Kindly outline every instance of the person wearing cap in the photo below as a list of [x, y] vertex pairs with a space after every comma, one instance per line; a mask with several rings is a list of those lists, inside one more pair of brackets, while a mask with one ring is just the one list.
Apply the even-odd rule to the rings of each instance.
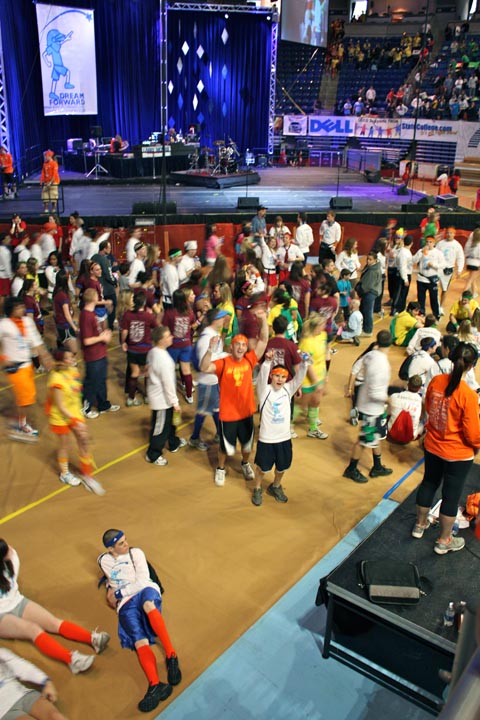
[[[197, 406], [192, 435], [189, 440], [189, 446], [201, 451], [207, 451], [209, 446], [201, 440], [200, 434], [206, 417], [211, 416], [215, 422], [216, 436], [220, 436], [219, 413], [219, 384], [217, 374], [202, 372], [201, 369], [197, 375]], [[230, 317], [226, 311], [218, 308], [211, 308], [206, 312], [205, 325], [201, 331], [193, 351], [195, 355], [199, 368], [202, 360], [210, 346], [211, 339], [216, 337], [216, 344], [212, 351], [211, 362], [226, 357], [223, 344], [223, 330]]]
[[49, 204], [51, 204], [51, 210], [54, 214], [56, 212], [58, 197], [58, 187], [60, 183], [60, 179], [58, 169], [58, 164], [54, 158], [54, 152], [49, 150], [44, 153], [44, 162], [42, 168], [40, 180], [40, 184], [42, 189], [43, 213], [48, 213], [49, 209]]
[[[107, 551], [99, 556], [97, 562], [106, 579], [107, 595], [107, 602], [116, 609], [118, 617], [118, 631], [121, 647], [136, 651], [139, 663], [149, 682], [147, 692], [138, 705], [140, 712], [150, 712], [171, 695], [173, 687], [181, 682], [182, 676], [176, 652], [170, 638], [162, 613], [162, 591], [158, 583], [152, 580], [149, 566], [144, 552], [139, 548], [130, 546], [122, 530], [110, 529], [103, 533], [102, 542]], [[156, 643], [156, 637], [160, 640], [165, 652], [168, 684], [160, 682], [156, 658], [151, 646]]]
[[252, 495], [252, 503], [256, 506], [262, 505], [262, 483], [266, 473], [274, 469], [274, 481], [268, 485], [266, 492], [278, 502], [285, 503], [289, 500], [281, 485], [284, 474], [291, 466], [293, 456], [290, 424], [291, 406], [292, 399], [303, 382], [309, 362], [308, 355], [303, 359], [294, 377], [289, 380], [290, 374], [285, 365], [273, 363], [274, 349], [267, 351], [257, 379], [257, 394], [260, 413], [260, 425], [255, 457], [255, 485]]
[[456, 333], [461, 322], [466, 319], [471, 320], [475, 311], [479, 306], [478, 302], [474, 299], [471, 290], [465, 290], [457, 301], [451, 307], [449, 315], [449, 321], [446, 328], [447, 332]]
[[318, 260], [320, 265], [326, 258], [336, 261], [336, 248], [341, 239], [342, 233], [342, 229], [340, 225], [336, 220], [336, 215], [333, 211], [329, 210], [326, 215], [326, 219], [322, 221], [319, 232], [320, 244]]
[[254, 415], [256, 408], [253, 385], [253, 370], [263, 355], [268, 341], [268, 329], [266, 311], [264, 304], [258, 304], [252, 310], [260, 324], [260, 331], [255, 350], [249, 350], [249, 342], [245, 335], [237, 335], [232, 340], [232, 352], [229, 356], [212, 361], [212, 355], [218, 347], [218, 341], [216, 337], [211, 338], [208, 349], [201, 360], [200, 367], [202, 372], [215, 374], [219, 380], [220, 396], [220, 444], [217, 467], [215, 471], [214, 481], [217, 486], [224, 486], [226, 471], [225, 466], [226, 458], [235, 454], [237, 439], [240, 443], [242, 455], [241, 469], [246, 480], [254, 480], [253, 469], [249, 461], [254, 439]]
[[[455, 229], [452, 225], [446, 228], [445, 238], [437, 243], [437, 250], [443, 254], [445, 259], [445, 266], [439, 271], [440, 289], [440, 306], [442, 304], [451, 282], [454, 277], [458, 279], [463, 271], [465, 264], [465, 257], [462, 245], [455, 239]], [[444, 314], [444, 310], [440, 307], [440, 315]]]
[[145, 261], [147, 254], [147, 250], [146, 245], [140, 241], [136, 243], [134, 248], [135, 252], [135, 258], [130, 266], [128, 278], [129, 286], [132, 289], [140, 286], [140, 284], [137, 277], [139, 272], [145, 272]]
[[260, 238], [264, 238], [267, 236], [266, 221], [266, 212], [268, 208], [263, 205], [258, 205], [256, 215], [252, 218], [251, 223], [251, 231], [254, 238], [254, 242], [258, 243]]
[[[389, 398], [389, 416], [387, 428], [388, 436], [391, 440], [405, 444], [419, 438], [424, 433], [424, 424], [422, 421], [422, 397], [420, 393], [423, 384], [422, 379], [419, 375], [414, 375], [409, 377], [407, 390], [399, 392], [392, 393]], [[411, 428], [411, 433], [405, 433], [405, 425], [402, 421], [402, 436], [400, 441], [400, 429], [397, 420], [401, 413], [407, 413], [411, 419], [411, 423], [407, 423]]]
[[432, 236], [425, 237], [426, 243], [425, 247], [421, 248], [413, 257], [413, 263], [418, 266], [417, 281], [417, 299], [419, 303], [422, 314], [425, 315], [425, 309], [426, 295], [428, 290], [430, 302], [432, 312], [438, 320], [440, 317], [440, 312], [438, 292], [439, 273], [445, 266], [445, 260], [444, 256], [435, 246], [435, 238]]
[[352, 450], [350, 462], [342, 476], [358, 483], [367, 483], [368, 479], [357, 467], [365, 447], [372, 449], [373, 459], [373, 465], [369, 474], [371, 478], [381, 477], [390, 475], [393, 470], [382, 465], [380, 442], [387, 437], [387, 412], [386, 407], [391, 371], [388, 355], [392, 342], [392, 337], [389, 331], [383, 330], [377, 334], [377, 345], [363, 357], [362, 371], [364, 376], [364, 381], [360, 387], [356, 405], [358, 411], [359, 429], [359, 437]]
[[185, 242], [184, 245], [185, 252], [182, 257], [178, 265], [178, 271], [180, 286], [184, 285], [189, 282], [192, 272], [196, 269], [202, 268], [197, 256], [198, 246], [197, 242], [193, 240]]
[[[82, 384], [75, 356], [68, 348], [59, 348], [54, 355], [56, 363], [54, 370], [48, 375], [46, 408], [50, 429], [56, 436], [58, 441], [57, 450], [57, 462], [60, 470], [59, 479], [62, 483], [73, 486], [78, 486], [82, 483], [89, 491], [102, 496], [105, 492], [101, 484], [93, 478], [94, 463], [90, 448], [90, 441], [82, 409], [81, 394]], [[77, 443], [80, 462], [80, 478], [73, 474], [69, 468], [69, 436], [71, 432]]]
[[168, 251], [168, 258], [163, 267], [161, 273], [161, 278], [162, 296], [164, 309], [169, 309], [173, 307], [173, 294], [180, 286], [179, 267], [182, 257], [182, 253], [179, 248], [173, 247]]

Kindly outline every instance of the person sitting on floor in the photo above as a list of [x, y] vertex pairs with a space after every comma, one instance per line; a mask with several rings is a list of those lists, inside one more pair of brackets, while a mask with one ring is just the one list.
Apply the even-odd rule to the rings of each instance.
[[[136, 651], [139, 662], [150, 683], [147, 692], [138, 705], [140, 712], [149, 712], [155, 709], [161, 701], [166, 699], [171, 695], [172, 687], [180, 683], [182, 678], [177, 656], [171, 641], [161, 612], [162, 598], [159, 585], [150, 579], [150, 570], [144, 553], [140, 548], [130, 547], [123, 531], [116, 529], [109, 529], [103, 535], [102, 541], [107, 551], [99, 556], [98, 563], [107, 580], [107, 602], [116, 609], [118, 616], [118, 633], [122, 647]], [[168, 684], [159, 681], [156, 659], [150, 645], [155, 643], [157, 636], [165, 649]]]
[[337, 332], [337, 342], [346, 342], [353, 343], [357, 346], [361, 343], [359, 338], [362, 332], [363, 326], [363, 317], [360, 311], [360, 301], [354, 297], [350, 304], [351, 312], [348, 318], [348, 321], [346, 325], [339, 328]]
[[392, 321], [390, 327], [390, 331], [393, 337], [393, 343], [398, 346], [407, 346], [417, 329], [424, 326], [424, 319], [420, 309], [419, 303], [411, 301], [408, 305], [406, 310], [398, 314]]
[[414, 375], [409, 378], [407, 390], [394, 393], [389, 397], [390, 415], [388, 422], [388, 438], [400, 444], [407, 444], [421, 436], [424, 431], [424, 426], [421, 421], [422, 413], [422, 398], [420, 394], [420, 390], [422, 386], [422, 378], [418, 375]]

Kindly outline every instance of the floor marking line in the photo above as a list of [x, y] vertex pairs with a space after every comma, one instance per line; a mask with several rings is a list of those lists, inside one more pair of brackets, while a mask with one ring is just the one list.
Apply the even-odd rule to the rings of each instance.
[[413, 467], [411, 468], [384, 494], [383, 499], [388, 499], [399, 486], [419, 467], [424, 463], [424, 457], [417, 461]]
[[[64, 486], [33, 502], [7, 515], [0, 519], [0, 525], [2, 525], [24, 513], [42, 504], [68, 490], [72, 489], [72, 486], [68, 485], [64, 485]], [[125, 460], [140, 452], [148, 447], [148, 443], [140, 446], [103, 465], [95, 470], [93, 474], [96, 475]], [[178, 426], [177, 430], [181, 430], [190, 425], [193, 420]]]

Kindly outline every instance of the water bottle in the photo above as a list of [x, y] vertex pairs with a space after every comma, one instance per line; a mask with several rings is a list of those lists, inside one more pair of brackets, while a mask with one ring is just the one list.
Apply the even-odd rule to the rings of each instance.
[[459, 525], [456, 519], [455, 521], [452, 528], [452, 533], [450, 533], [454, 536], [457, 535], [459, 529]]
[[455, 618], [455, 606], [453, 602], [449, 602], [448, 606], [444, 613], [443, 622], [444, 627], [449, 627], [453, 626]]
[[180, 425], [181, 421], [181, 412], [178, 411], [174, 411], [173, 413], [172, 424], [176, 427], [178, 427]]

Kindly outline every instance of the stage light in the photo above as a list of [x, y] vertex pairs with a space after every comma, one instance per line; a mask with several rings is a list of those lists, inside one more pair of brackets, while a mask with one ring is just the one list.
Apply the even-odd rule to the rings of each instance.
[[226, 12], [224, 16], [226, 20], [227, 19], [229, 18], [229, 14], [227, 13]]
[[266, 19], [269, 21], [271, 20], [271, 16], [269, 15], [268, 14]]

